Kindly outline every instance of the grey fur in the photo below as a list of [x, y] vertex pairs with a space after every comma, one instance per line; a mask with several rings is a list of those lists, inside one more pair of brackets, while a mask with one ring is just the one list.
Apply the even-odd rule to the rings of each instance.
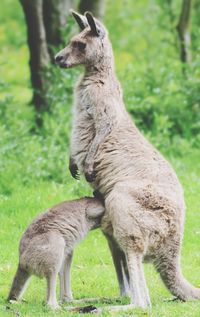
[[[74, 37], [66, 48], [56, 55], [63, 57], [64, 63], [59, 65], [66, 67], [71, 67], [81, 64], [85, 65], [85, 72], [78, 84], [75, 91], [74, 120], [71, 142], [70, 170], [76, 171], [72, 175], [76, 178], [77, 170], [83, 172], [94, 188], [100, 192], [105, 199], [106, 211], [102, 221], [102, 229], [116, 244], [125, 256], [128, 268], [131, 300], [132, 306], [146, 307], [151, 305], [143, 271], [142, 261], [152, 261], [166, 286], [172, 294], [183, 300], [200, 299], [200, 290], [187, 282], [182, 275], [180, 267], [180, 257], [181, 243], [183, 235], [185, 207], [183, 192], [182, 188], [175, 173], [170, 165], [156, 149], [150, 144], [138, 130], [125, 109], [120, 85], [115, 74], [112, 48], [105, 27], [98, 22], [105, 35], [102, 39], [91, 34], [91, 30], [88, 26], [79, 34]], [[82, 40], [86, 45], [82, 52], [73, 44]]]
[[31, 275], [36, 275], [40, 277], [45, 277], [47, 281], [47, 305], [54, 309], [59, 308], [56, 297], [56, 280], [58, 273], [60, 278], [60, 293], [61, 301], [67, 301], [72, 299], [72, 294], [70, 284], [70, 269], [74, 249], [78, 242], [82, 240], [87, 235], [88, 231], [99, 227], [101, 218], [104, 212], [104, 207], [98, 199], [94, 198], [82, 198], [82, 199], [71, 201], [67, 201], [53, 207], [46, 212], [39, 215], [29, 226], [21, 238], [19, 250], [19, 263], [8, 298], [8, 300], [17, 300], [21, 297], [27, 282]]

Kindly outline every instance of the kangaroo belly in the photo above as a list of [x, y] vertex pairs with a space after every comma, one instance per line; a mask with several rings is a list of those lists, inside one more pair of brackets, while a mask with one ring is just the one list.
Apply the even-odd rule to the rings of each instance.
[[96, 174], [95, 186], [102, 194], [107, 195], [114, 187], [118, 182], [128, 182], [136, 185], [152, 183], [163, 191], [170, 199], [175, 201], [184, 209], [183, 191], [175, 173], [170, 165], [162, 156], [140, 133], [136, 133], [131, 131], [123, 132], [119, 130], [119, 132], [113, 131], [105, 141], [101, 147], [95, 159], [94, 166]]
[[126, 242], [131, 240], [133, 244], [139, 246], [144, 256], [146, 261], [152, 260], [164, 249], [166, 245], [170, 244], [172, 240], [181, 241], [183, 232], [183, 228], [184, 210], [179, 207], [176, 202], [168, 198], [163, 191], [158, 188], [153, 184], [144, 185], [144, 184], [131, 185], [131, 182], [125, 182], [116, 185], [114, 189], [108, 194], [105, 201], [106, 211], [101, 223], [102, 229], [107, 235], [114, 236], [123, 250], [126, 246]]

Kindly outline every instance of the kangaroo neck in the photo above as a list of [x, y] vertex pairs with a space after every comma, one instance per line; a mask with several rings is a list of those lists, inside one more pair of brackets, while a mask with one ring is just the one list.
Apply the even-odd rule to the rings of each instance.
[[93, 77], [97, 77], [103, 79], [101, 80], [112, 77], [116, 77], [115, 74], [113, 59], [108, 57], [106, 58], [102, 58], [99, 62], [94, 65], [86, 65], [85, 68], [85, 72], [84, 77], [86, 78]]

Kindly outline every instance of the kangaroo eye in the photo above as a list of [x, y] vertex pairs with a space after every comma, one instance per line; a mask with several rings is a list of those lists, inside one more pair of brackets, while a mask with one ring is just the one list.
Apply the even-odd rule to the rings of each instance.
[[77, 46], [79, 50], [84, 50], [86, 46], [86, 43], [81, 42], [77, 42]]

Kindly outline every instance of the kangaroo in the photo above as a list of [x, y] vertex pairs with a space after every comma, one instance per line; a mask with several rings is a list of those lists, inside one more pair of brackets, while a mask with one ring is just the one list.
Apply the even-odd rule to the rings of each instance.
[[73, 37], [68, 45], [56, 55], [55, 60], [60, 67], [69, 68], [78, 65], [84, 65], [85, 71], [76, 88], [75, 93], [74, 118], [71, 141], [70, 170], [73, 177], [78, 178], [78, 171], [84, 174], [87, 181], [91, 183], [92, 187], [104, 197], [106, 210], [101, 222], [102, 228], [109, 240], [115, 265], [118, 270], [118, 279], [124, 289], [124, 281], [120, 276], [122, 271], [125, 271], [129, 283], [131, 304], [127, 306], [148, 308], [151, 304], [143, 269], [143, 261], [152, 262], [169, 291], [178, 298], [182, 300], [200, 299], [200, 289], [196, 288], [186, 281], [181, 272], [180, 263], [181, 244], [183, 235], [185, 207], [183, 191], [175, 172], [170, 165], [164, 158], [145, 138], [136, 127], [125, 108], [120, 85], [115, 74], [113, 52], [106, 28], [87, 11], [84, 16], [72, 11], [73, 15], [81, 30], [79, 34]]
[[28, 227], [21, 239], [19, 249], [19, 263], [8, 298], [8, 300], [18, 300], [22, 295], [29, 279], [33, 275], [46, 278], [47, 282], [47, 305], [54, 310], [59, 308], [56, 297], [56, 281], [58, 273], [60, 280], [60, 297], [61, 301], [68, 301], [73, 299], [70, 283], [70, 271], [74, 248], [87, 234], [91, 230], [100, 227], [100, 220], [104, 212], [104, 208], [101, 202], [95, 198], [82, 198], [77, 200], [63, 202], [51, 208], [47, 211], [39, 215]]

